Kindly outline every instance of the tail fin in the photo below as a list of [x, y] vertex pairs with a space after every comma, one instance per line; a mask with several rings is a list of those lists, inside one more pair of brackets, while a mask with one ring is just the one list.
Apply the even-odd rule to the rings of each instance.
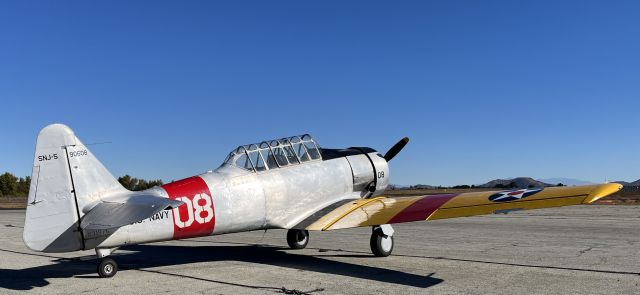
[[104, 196], [125, 190], [111, 174], [80, 141], [69, 127], [61, 124], [52, 124], [42, 129], [37, 138], [30, 189], [28, 199], [23, 238], [26, 245], [34, 251], [51, 252], [66, 252], [84, 249], [84, 239], [79, 228], [79, 222], [88, 206], [97, 203]]

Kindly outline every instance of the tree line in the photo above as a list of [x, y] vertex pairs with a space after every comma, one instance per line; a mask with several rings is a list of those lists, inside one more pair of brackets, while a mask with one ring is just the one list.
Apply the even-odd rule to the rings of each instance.
[[[0, 197], [25, 197], [28, 195], [31, 181], [31, 176], [21, 177], [17, 177], [11, 173], [6, 172], [0, 176]], [[157, 186], [163, 185], [163, 181], [159, 179], [153, 180], [146, 180], [133, 177], [127, 174], [118, 178], [119, 183], [128, 190], [137, 191], [143, 190]]]
[[118, 180], [123, 186], [129, 190], [134, 191], [139, 191], [154, 187], [155, 186], [159, 186], [163, 185], [163, 181], [159, 179], [153, 180], [149, 180], [139, 179], [126, 174], [126, 175], [119, 177]]
[[31, 180], [30, 176], [22, 177], [19, 178], [8, 172], [3, 173], [5, 174], [0, 175], [0, 197], [20, 197], [27, 196], [29, 189]]

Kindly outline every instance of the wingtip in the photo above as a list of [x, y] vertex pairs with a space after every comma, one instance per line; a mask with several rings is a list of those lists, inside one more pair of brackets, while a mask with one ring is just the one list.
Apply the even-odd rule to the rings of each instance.
[[618, 183], [606, 183], [608, 184], [603, 184], [596, 187], [589, 195], [584, 201], [585, 204], [592, 203], [600, 199], [611, 195], [619, 191], [623, 188], [623, 185], [622, 185]]

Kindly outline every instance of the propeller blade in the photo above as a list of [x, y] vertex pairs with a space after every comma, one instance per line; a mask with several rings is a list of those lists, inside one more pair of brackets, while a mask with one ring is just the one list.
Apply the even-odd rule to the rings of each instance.
[[387, 151], [388, 152], [384, 155], [384, 159], [388, 162], [389, 161], [397, 155], [406, 145], [409, 141], [409, 137], [405, 137], [399, 141]]

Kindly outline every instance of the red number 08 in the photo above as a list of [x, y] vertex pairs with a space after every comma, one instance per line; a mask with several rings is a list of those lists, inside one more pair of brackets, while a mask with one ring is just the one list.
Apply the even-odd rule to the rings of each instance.
[[[200, 224], [204, 224], [210, 222], [213, 217], [212, 202], [211, 197], [205, 193], [201, 193], [194, 196], [193, 201], [187, 197], [180, 197], [175, 199], [184, 202], [187, 207], [187, 217], [185, 221], [180, 215], [179, 208], [174, 208], [173, 213], [175, 217], [175, 223], [179, 228], [183, 228], [191, 226], [194, 221]], [[200, 200], [205, 200], [203, 205], [200, 204]], [[206, 216], [202, 217], [202, 212], [206, 212]]]

